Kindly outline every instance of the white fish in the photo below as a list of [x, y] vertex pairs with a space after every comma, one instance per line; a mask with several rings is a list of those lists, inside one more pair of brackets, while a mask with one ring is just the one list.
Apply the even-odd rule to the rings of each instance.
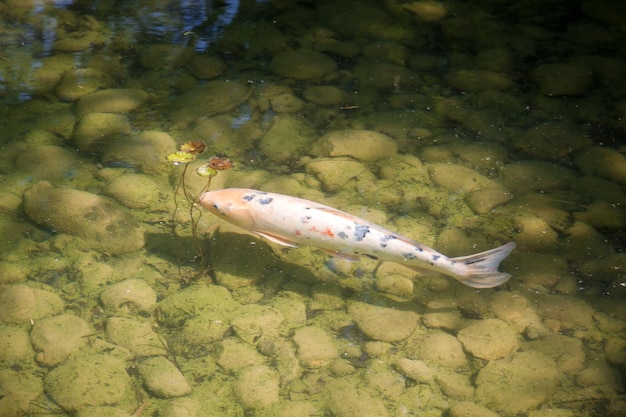
[[348, 213], [311, 201], [280, 194], [248, 189], [231, 188], [206, 192], [200, 195], [198, 201], [205, 208], [219, 217], [235, 225], [259, 235], [273, 242], [292, 247], [300, 245], [316, 247], [340, 256], [366, 256], [370, 258], [398, 263], [417, 271], [430, 270], [448, 275], [469, 286], [476, 288], [488, 288], [497, 286], [507, 281], [512, 275], [498, 271], [499, 264], [516, 247], [515, 243], [511, 242], [497, 248], [467, 256], [450, 258], [424, 245]]

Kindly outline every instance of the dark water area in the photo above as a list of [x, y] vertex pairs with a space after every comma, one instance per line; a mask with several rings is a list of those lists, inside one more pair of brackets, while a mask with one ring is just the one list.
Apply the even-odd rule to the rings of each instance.
[[0, 416], [267, 416], [588, 417], [625, 415], [626, 323], [626, 5], [617, 1], [298, 1], [292, 0], [142, 1], [0, 0]]

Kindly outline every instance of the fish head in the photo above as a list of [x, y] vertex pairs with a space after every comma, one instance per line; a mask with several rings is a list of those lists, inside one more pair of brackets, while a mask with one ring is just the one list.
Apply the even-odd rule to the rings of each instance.
[[251, 190], [232, 188], [206, 192], [199, 195], [198, 201], [201, 206], [220, 218], [243, 228], [249, 229], [253, 229], [255, 223], [254, 214], [250, 207], [249, 202], [245, 197], [249, 194]]

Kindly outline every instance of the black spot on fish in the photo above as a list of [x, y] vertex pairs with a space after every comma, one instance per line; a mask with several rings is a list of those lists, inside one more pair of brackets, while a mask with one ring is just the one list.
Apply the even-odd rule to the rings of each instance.
[[303, 223], [308, 223], [311, 219], [312, 217], [307, 215], [306, 216], [302, 216], [301, 221]]
[[341, 231], [336, 235], [340, 238], [343, 239], [348, 239], [349, 237], [345, 232]]
[[418, 246], [414, 248], [416, 249], [415, 250], [419, 252], [421, 252], [424, 250], [420, 247]]
[[405, 253], [401, 256], [403, 256], [404, 260], [412, 260], [416, 258], [416, 256], [414, 254], [410, 253]]
[[362, 241], [370, 230], [368, 226], [355, 224], [355, 232], [354, 236], [357, 241]]
[[432, 258], [433, 261], [437, 261], [440, 257], [440, 255], [433, 255]]
[[381, 238], [380, 245], [383, 248], [387, 247], [388, 241], [396, 239], [395, 238], [395, 237], [391, 235], [385, 235]]
[[266, 198], [258, 200], [259, 204], [264, 205], [266, 205], [272, 202], [273, 200], [273, 198], [269, 197], [271, 198]]
[[255, 197], [255, 195], [246, 195], [242, 197], [244, 198], [243, 199], [247, 201], [252, 201]]

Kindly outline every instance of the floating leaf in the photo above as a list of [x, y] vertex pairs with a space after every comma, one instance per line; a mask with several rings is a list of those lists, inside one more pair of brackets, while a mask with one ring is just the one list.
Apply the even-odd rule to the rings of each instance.
[[196, 154], [187, 152], [179, 151], [180, 152], [175, 152], [170, 154], [166, 156], [167, 161], [176, 164], [184, 163], [185, 164], [191, 162], [196, 159]]
[[180, 151], [183, 152], [191, 153], [197, 155], [203, 152], [206, 148], [206, 146], [204, 142], [200, 141], [190, 141], [183, 143], [180, 147]]
[[209, 178], [213, 177], [217, 175], [217, 170], [205, 164], [197, 168], [197, 174], [203, 177], [209, 177]]
[[230, 169], [234, 166], [232, 162], [228, 158], [224, 158], [214, 155], [209, 158], [209, 159], [206, 165], [211, 168], [215, 169], [216, 170], [226, 170]]

